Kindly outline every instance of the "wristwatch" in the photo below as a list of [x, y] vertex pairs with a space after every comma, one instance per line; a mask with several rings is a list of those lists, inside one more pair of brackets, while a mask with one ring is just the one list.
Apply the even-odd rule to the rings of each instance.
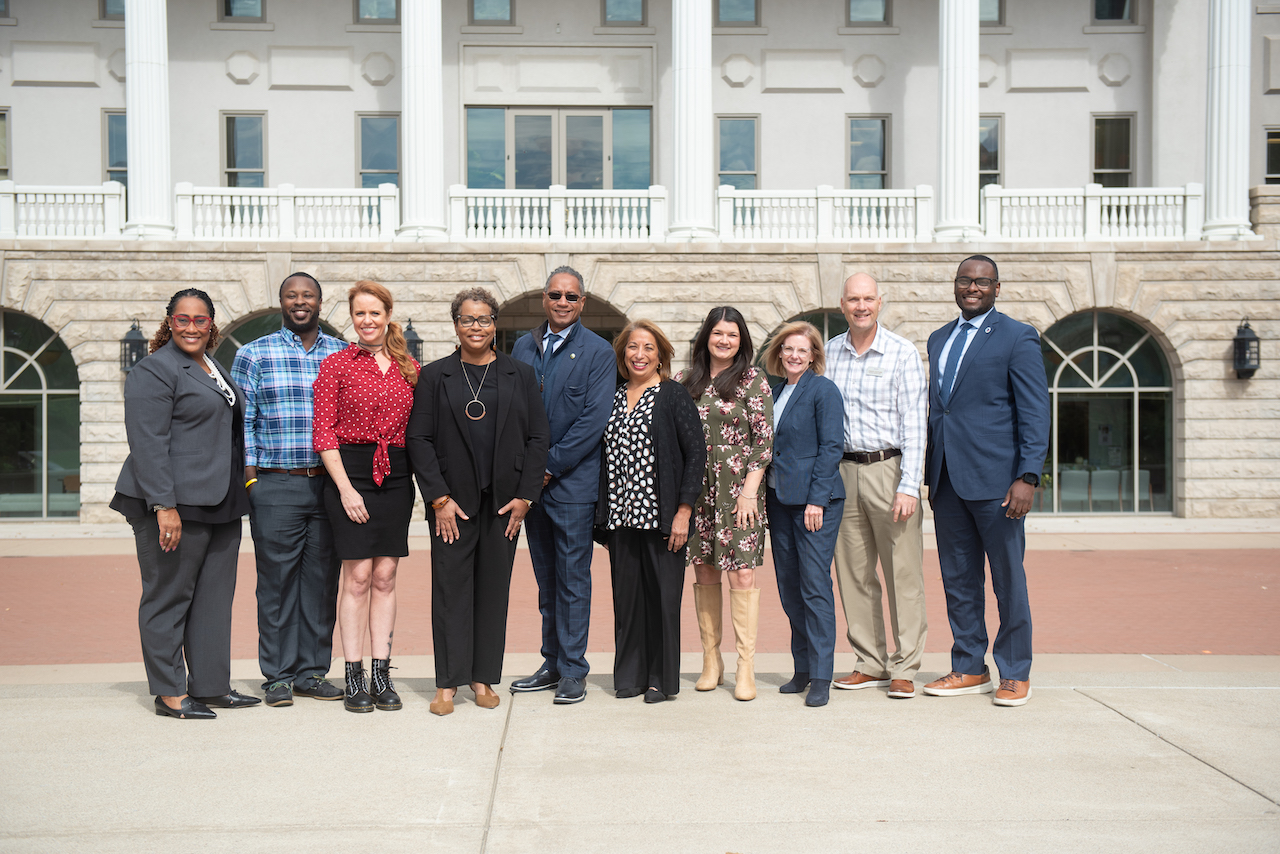
[[172, 510], [176, 509], [175, 507], [158, 504], [151, 505], [152, 512], [156, 512], [162, 510]]
[[1034, 487], [1038, 487], [1040, 480], [1039, 475], [1029, 472], [1021, 476], [1020, 480]]

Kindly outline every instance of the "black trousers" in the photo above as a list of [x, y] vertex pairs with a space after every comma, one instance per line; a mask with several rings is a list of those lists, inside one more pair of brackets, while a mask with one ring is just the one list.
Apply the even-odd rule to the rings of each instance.
[[620, 528], [608, 533], [614, 608], [615, 639], [614, 685], [616, 690], [658, 688], [667, 695], [677, 694], [679, 690], [680, 642], [680, 620], [686, 549], [670, 552], [662, 531]]
[[159, 528], [154, 512], [144, 517], [129, 520], [134, 533], [143, 589], [139, 607], [139, 631], [150, 693], [159, 696], [179, 696], [185, 694], [204, 697], [225, 695], [230, 689], [229, 682], [232, 603], [235, 589], [238, 553], [241, 537], [241, 519], [219, 524], [183, 521], [179, 548], [166, 554], [158, 546]]
[[497, 516], [492, 493], [484, 492], [477, 512], [468, 520], [458, 519], [459, 538], [447, 545], [436, 533], [432, 521], [432, 622], [437, 688], [450, 688], [476, 682], [492, 685], [500, 682], [504, 655], [510, 585], [516, 542], [505, 537], [505, 530], [510, 516]]
[[264, 678], [263, 689], [277, 681], [308, 685], [327, 674], [332, 660], [332, 642], [336, 618], [336, 601], [341, 563], [334, 550], [332, 532], [324, 504], [325, 477], [308, 477], [259, 470], [258, 481], [249, 496], [253, 509], [250, 521], [256, 561], [260, 667]]

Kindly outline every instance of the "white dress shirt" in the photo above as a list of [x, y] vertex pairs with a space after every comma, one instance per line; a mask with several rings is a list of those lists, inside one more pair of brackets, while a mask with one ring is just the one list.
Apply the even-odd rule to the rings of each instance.
[[[963, 360], [977, 335], [983, 328], [990, 314], [994, 310], [994, 306], [983, 314], [967, 320], [961, 315], [958, 323], [939, 354], [938, 365], [938, 376], [937, 380], [939, 391], [943, 392], [941, 385], [947, 359], [954, 341], [963, 333], [964, 325], [967, 323], [974, 328], [975, 332], [966, 336], [960, 355], [960, 360], [957, 364], [955, 374], [952, 378], [952, 387], [954, 387], [955, 377], [959, 375], [960, 366], [963, 364]], [[945, 395], [949, 397], [950, 388]]]
[[877, 323], [875, 337], [865, 353], [859, 356], [846, 333], [827, 341], [826, 374], [840, 389], [844, 402], [845, 452], [872, 452], [895, 448], [902, 451], [900, 481], [896, 492], [919, 498], [926, 438], [926, 385], [923, 364], [916, 346], [906, 339], [889, 331]]

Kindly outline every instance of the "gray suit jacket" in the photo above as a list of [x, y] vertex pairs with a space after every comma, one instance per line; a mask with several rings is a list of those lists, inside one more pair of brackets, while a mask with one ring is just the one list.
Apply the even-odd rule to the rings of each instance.
[[138, 362], [125, 381], [125, 424], [130, 451], [115, 486], [120, 494], [143, 499], [147, 505], [217, 506], [226, 496], [231, 479], [231, 456], [235, 419], [243, 418], [243, 401], [233, 381], [223, 375], [236, 394], [236, 405], [231, 408], [216, 382], [171, 341], [154, 353]]

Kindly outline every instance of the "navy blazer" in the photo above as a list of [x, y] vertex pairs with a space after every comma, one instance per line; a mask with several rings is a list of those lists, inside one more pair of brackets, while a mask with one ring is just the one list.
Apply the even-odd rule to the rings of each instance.
[[[825, 507], [835, 500], [845, 499], [846, 495], [839, 469], [844, 443], [844, 401], [838, 388], [832, 381], [809, 370], [801, 375], [774, 429], [772, 472], [775, 492], [779, 501], [787, 505], [813, 505]], [[784, 386], [784, 381], [772, 388], [775, 403]]]
[[[473, 519], [481, 502], [480, 477], [464, 407], [472, 398], [458, 351], [423, 367], [414, 391], [414, 401], [406, 429], [406, 445], [412, 467], [427, 505], [427, 520], [435, 519], [429, 502], [447, 493], [464, 512]], [[547, 421], [531, 368], [498, 351], [493, 369], [498, 398], [497, 412], [485, 416], [497, 419], [491, 483], [495, 509], [503, 507], [516, 497], [535, 502], [540, 497], [548, 443]]]
[[1049, 445], [1051, 426], [1050, 400], [1039, 335], [1033, 327], [992, 310], [975, 334], [956, 374], [949, 401], [944, 408], [939, 397], [940, 353], [960, 320], [952, 321], [928, 337], [929, 399], [928, 436], [925, 461], [925, 481], [932, 491], [939, 482], [944, 456], [950, 481], [957, 495], [964, 500], [1004, 499], [1012, 483], [1026, 473], [1041, 474]]
[[231, 450], [235, 441], [235, 421], [243, 418], [243, 397], [227, 373], [224, 378], [237, 397], [233, 408], [213, 378], [171, 340], [155, 352], [139, 361], [127, 376], [124, 388], [126, 433], [130, 451], [116, 482], [116, 491], [122, 495], [145, 500], [147, 506], [216, 506], [225, 499], [232, 479]]
[[[546, 408], [550, 434], [550, 447], [545, 468], [553, 477], [544, 489], [543, 496], [559, 503], [596, 503], [599, 482], [600, 445], [610, 414], [617, 379], [616, 358], [612, 347], [602, 338], [578, 322], [554, 357], [558, 365], [542, 395]], [[532, 365], [542, 348], [547, 326], [545, 321], [540, 327], [517, 340], [511, 354], [514, 359]]]

